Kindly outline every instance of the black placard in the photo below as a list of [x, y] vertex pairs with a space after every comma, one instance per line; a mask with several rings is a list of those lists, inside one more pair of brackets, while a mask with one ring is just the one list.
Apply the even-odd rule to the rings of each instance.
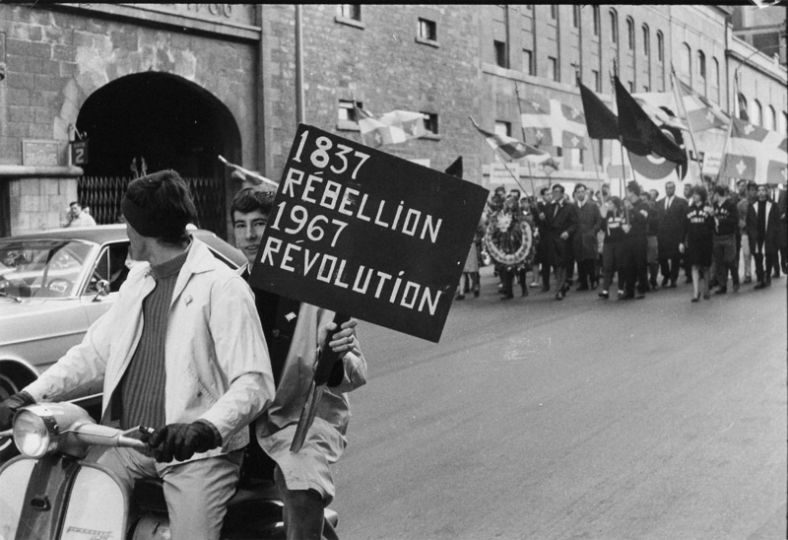
[[413, 163], [302, 123], [298, 128], [259, 250], [251, 278], [254, 286], [435, 342], [439, 340], [488, 192], [480, 186]]

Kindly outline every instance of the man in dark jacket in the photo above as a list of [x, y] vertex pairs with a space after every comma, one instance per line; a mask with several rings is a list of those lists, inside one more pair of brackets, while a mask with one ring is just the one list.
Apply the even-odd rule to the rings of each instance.
[[598, 255], [598, 246], [597, 235], [601, 225], [601, 216], [597, 205], [588, 200], [585, 185], [578, 183], [575, 188], [574, 194], [577, 217], [577, 230], [574, 235], [573, 242], [574, 257], [577, 263], [579, 283], [578, 291], [584, 291], [597, 286], [596, 260]]
[[[625, 207], [627, 211], [627, 217], [628, 223], [624, 227], [625, 234], [623, 248], [623, 264], [625, 287], [624, 299], [636, 298], [643, 299], [649, 287], [647, 272], [647, 227], [649, 215], [648, 208], [640, 198], [641, 187], [634, 180], [627, 185]], [[634, 294], [637, 283], [637, 295]]]
[[734, 293], [739, 290], [739, 279], [736, 254], [736, 233], [738, 226], [738, 210], [736, 204], [729, 197], [728, 187], [718, 184], [714, 189], [714, 213], [715, 227], [713, 239], [713, 257], [715, 262], [718, 287], [714, 294], [725, 294], [727, 290], [727, 275], [729, 268], [732, 276]]
[[771, 285], [771, 270], [776, 264], [776, 259], [779, 246], [780, 228], [780, 214], [778, 206], [769, 200], [766, 185], [758, 185], [757, 200], [751, 205], [747, 217], [747, 232], [755, 262], [757, 283], [755, 289], [761, 289]]
[[542, 273], [543, 283], [549, 290], [549, 273], [551, 268], [555, 268], [556, 281], [558, 288], [555, 298], [560, 301], [565, 297], [568, 287], [566, 280], [568, 263], [571, 259], [571, 238], [577, 228], [577, 213], [574, 205], [567, 203], [564, 196], [565, 190], [559, 183], [552, 187], [552, 201], [545, 209], [543, 214], [546, 224], [545, 230], [546, 234], [542, 239], [545, 244], [545, 254], [546, 258]]
[[655, 209], [658, 213], [657, 231], [658, 255], [662, 276], [662, 287], [667, 286], [669, 282], [671, 287], [675, 287], [678, 278], [680, 257], [679, 246], [686, 233], [686, 217], [688, 210], [688, 204], [686, 200], [675, 195], [676, 184], [672, 181], [665, 184], [666, 196], [657, 202]]

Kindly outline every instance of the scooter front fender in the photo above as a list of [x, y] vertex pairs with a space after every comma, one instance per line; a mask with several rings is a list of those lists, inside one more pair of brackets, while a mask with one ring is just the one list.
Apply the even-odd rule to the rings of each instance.
[[28, 540], [124, 540], [127, 528], [128, 493], [112, 472], [101, 466], [56, 455], [49, 455], [39, 459], [18, 457], [0, 467], [0, 537], [5, 539]]

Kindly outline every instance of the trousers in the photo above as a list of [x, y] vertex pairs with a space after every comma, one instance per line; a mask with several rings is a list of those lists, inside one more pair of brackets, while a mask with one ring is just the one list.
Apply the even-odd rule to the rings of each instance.
[[136, 479], [149, 478], [158, 478], [162, 480], [164, 496], [168, 510], [172, 540], [219, 540], [227, 504], [236, 491], [242, 458], [242, 450], [220, 456], [192, 461], [176, 465], [157, 463], [154, 458], [128, 448], [107, 448], [95, 461], [113, 471], [131, 493]]
[[736, 257], [736, 239], [734, 233], [729, 235], [715, 235], [713, 238], [713, 256], [715, 264], [716, 276], [717, 283], [720, 287], [725, 288], [727, 283], [729, 269], [730, 271], [734, 285], [738, 285], [739, 281], [738, 268]]
[[330, 524], [324, 520], [324, 502], [320, 494], [314, 490], [292, 490], [288, 489], [281, 469], [277, 466], [274, 473], [275, 483], [283, 503], [283, 517], [286, 533], [286, 540], [334, 540], [339, 538]]

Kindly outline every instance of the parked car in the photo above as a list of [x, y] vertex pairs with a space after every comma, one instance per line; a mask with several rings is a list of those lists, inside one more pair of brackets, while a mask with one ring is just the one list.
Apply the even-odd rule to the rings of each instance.
[[[125, 224], [76, 229], [68, 228], [45, 231], [0, 239], [0, 401], [34, 380], [72, 346], [80, 342], [88, 327], [110, 307], [128, 273], [126, 262], [129, 244]], [[209, 231], [194, 228], [190, 231], [197, 238], [206, 243], [216, 258], [233, 268], [238, 268], [247, 262], [244, 254]], [[69, 397], [91, 410], [100, 400], [101, 385], [91, 388], [80, 388]], [[10, 439], [0, 440], [0, 461], [11, 444]]]

